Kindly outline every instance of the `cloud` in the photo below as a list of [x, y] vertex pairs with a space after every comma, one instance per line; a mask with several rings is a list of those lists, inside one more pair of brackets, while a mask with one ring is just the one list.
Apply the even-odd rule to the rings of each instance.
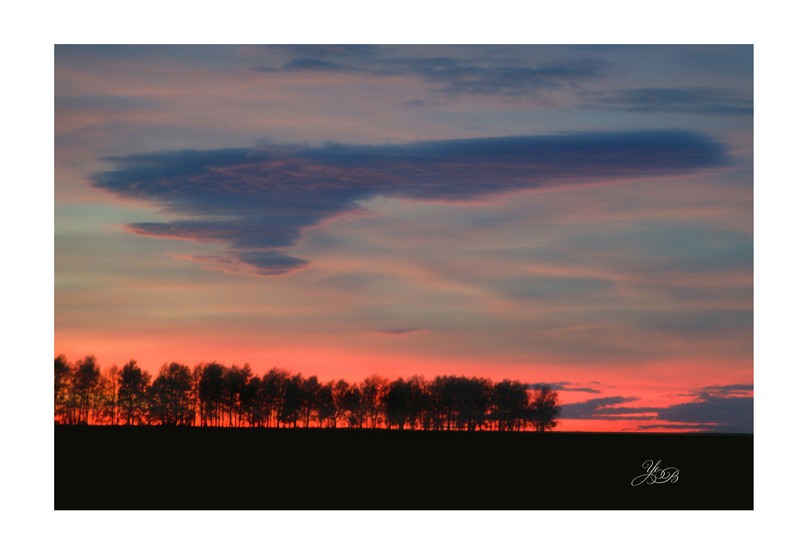
[[303, 229], [360, 208], [359, 203], [374, 196], [395, 197], [445, 202], [477, 201], [490, 195], [575, 182], [590, 183], [603, 180], [678, 175], [726, 165], [726, 147], [705, 135], [683, 131], [647, 131], [633, 132], [576, 133], [547, 136], [503, 137], [418, 142], [392, 145], [357, 145], [329, 144], [317, 147], [271, 144], [249, 149], [240, 148], [151, 153], [108, 158], [116, 168], [93, 176], [94, 186], [127, 198], [148, 201], [175, 218], [170, 221], [129, 224], [130, 231], [143, 235], [225, 243], [228, 248], [222, 257], [250, 265], [255, 274], [281, 275], [308, 265], [306, 261], [281, 252], [295, 243]]
[[696, 401], [674, 405], [662, 410], [658, 414], [659, 419], [671, 422], [692, 423], [703, 424], [708, 430], [718, 432], [747, 433], [753, 432], [754, 415], [753, 390], [753, 384], [733, 384], [731, 385], [716, 385], [704, 387], [694, 392]]
[[563, 300], [573, 298], [575, 293], [587, 294], [594, 293], [598, 297], [607, 298], [614, 286], [612, 281], [590, 278], [584, 278], [563, 276], [551, 277], [539, 276], [533, 283], [527, 278], [520, 282], [518, 278], [501, 278], [494, 281], [493, 288], [505, 298], [522, 301], [548, 301]]
[[133, 113], [140, 111], [161, 108], [166, 104], [161, 100], [150, 97], [119, 95], [58, 95], [54, 98], [56, 114], [68, 111], [77, 112], [84, 112], [93, 114], [114, 112], [118, 114]]
[[[615, 396], [591, 399], [585, 402], [563, 405], [561, 415], [565, 419], [600, 419], [604, 420], [625, 419], [634, 419], [674, 423], [674, 428], [690, 427], [713, 432], [748, 433], [753, 432], [753, 399], [751, 395], [752, 385], [745, 384], [709, 386], [693, 391], [694, 401], [662, 407], [626, 407], [617, 405], [638, 400], [638, 398]], [[670, 428], [659, 423], [651, 426], [643, 425], [637, 428], [643, 430], [655, 428]]]
[[672, 406], [663, 410], [658, 413], [658, 418], [670, 422], [693, 423], [702, 424], [709, 430], [717, 432], [748, 433], [753, 432], [753, 425], [754, 409], [752, 397], [706, 397], [696, 401]]
[[753, 101], [751, 95], [735, 89], [700, 87], [692, 88], [644, 88], [623, 90], [608, 94], [593, 95], [587, 106], [593, 108], [638, 112], [682, 113], [712, 115], [751, 115], [753, 111]]
[[405, 336], [414, 334], [427, 333], [428, 330], [420, 328], [390, 328], [388, 329], [381, 329], [373, 330], [369, 332], [370, 334], [390, 336]]
[[560, 391], [583, 392], [595, 394], [602, 393], [598, 389], [586, 387], [576, 386], [572, 383], [567, 381], [560, 381], [562, 382], [548, 383], [537, 383], [528, 385], [528, 388], [534, 390], [541, 386], [545, 385], [555, 390]]
[[[256, 50], [262, 51], [262, 50], [282, 52], [292, 57], [309, 58], [324, 58], [333, 57], [337, 59], [353, 59], [365, 61], [378, 56], [387, 49], [386, 47], [375, 45], [356, 44], [352, 45], [342, 44], [308, 44], [304, 45], [272, 45], [265, 47], [256, 47]], [[392, 50], [398, 47], [389, 47]]]
[[352, 71], [353, 68], [339, 64], [319, 59], [307, 58], [297, 58], [291, 60], [282, 66], [282, 70], [297, 71]]
[[[254, 66], [254, 70], [268, 73], [283, 72], [336, 72], [370, 76], [407, 76], [419, 78], [432, 85], [435, 91], [449, 96], [481, 95], [521, 96], [535, 94], [541, 90], [575, 86], [606, 75], [611, 64], [593, 57], [563, 58], [540, 61], [525, 48], [451, 47], [444, 49], [428, 48], [424, 49], [349, 45], [302, 45], [277, 49], [289, 59], [281, 63]], [[528, 55], [527, 59], [519, 59], [519, 54]]]
[[707, 430], [703, 424], [689, 424], [677, 423], [673, 424], [663, 423], [651, 424], [639, 425], [633, 428], [628, 428], [624, 431], [674, 431], [682, 433], [687, 432], [706, 432]]
[[596, 59], [585, 59], [569, 60], [539, 64], [514, 65], [510, 64], [482, 64], [473, 60], [440, 57], [407, 61], [400, 61], [399, 68], [404, 67], [404, 74], [416, 75], [431, 83], [438, 85], [437, 91], [453, 96], [466, 95], [490, 95], [519, 96], [538, 92], [543, 89], [551, 89], [574, 85], [583, 81], [597, 78], [605, 74], [607, 63]]
[[236, 274], [263, 275], [280, 276], [307, 267], [308, 261], [286, 255], [279, 251], [264, 251], [249, 254], [245, 252], [238, 252], [235, 258], [231, 257], [188, 255], [172, 255], [178, 259], [195, 262], [207, 269]]
[[751, 396], [754, 388], [752, 384], [733, 384], [731, 385], [715, 385], [702, 388], [698, 393], [700, 398], [718, 398], [741, 397], [746, 397]]
[[[561, 416], [564, 419], [616, 419], [613, 415], [623, 414], [654, 412], [655, 408], [612, 408], [612, 406], [639, 400], [635, 397], [609, 396], [611, 397], [594, 398], [582, 403], [566, 404], [562, 405]], [[629, 419], [629, 417], [619, 418], [620, 419]]]

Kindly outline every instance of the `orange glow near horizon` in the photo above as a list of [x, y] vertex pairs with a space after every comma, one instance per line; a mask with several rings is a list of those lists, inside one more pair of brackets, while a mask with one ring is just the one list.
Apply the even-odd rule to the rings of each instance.
[[[744, 364], [702, 361], [669, 361], [633, 364], [573, 365], [498, 359], [492, 361], [404, 354], [400, 352], [356, 350], [345, 348], [300, 345], [295, 347], [263, 345], [254, 349], [245, 342], [241, 344], [216, 344], [204, 336], [177, 335], [171, 336], [118, 339], [114, 337], [98, 338], [91, 344], [63, 335], [56, 335], [55, 355], [64, 354], [70, 361], [94, 354], [104, 367], [135, 360], [145, 369], [155, 373], [165, 363], [175, 361], [190, 365], [214, 361], [230, 365], [247, 363], [259, 374], [277, 367], [329, 380], [340, 378], [358, 380], [375, 373], [387, 377], [453, 375], [486, 377], [495, 380], [512, 377], [529, 382], [567, 382], [589, 383], [601, 379], [603, 385], [612, 386], [621, 383], [627, 388], [642, 391], [648, 387], [663, 388], [672, 387], [678, 391], [710, 384], [730, 384], [744, 382], [751, 375]], [[676, 369], [681, 373], [679, 378], [673, 377]], [[646, 380], [637, 380], [638, 375], [645, 375]]]
[[[528, 383], [568, 383], [558, 392], [561, 405], [585, 403], [595, 398], [623, 398], [627, 401], [608, 407], [648, 408], [647, 412], [623, 414], [613, 419], [560, 419], [557, 430], [564, 432], [682, 432], [702, 432], [707, 426], [658, 420], [653, 410], [694, 401], [696, 391], [712, 382], [718, 384], [742, 384], [747, 382], [747, 370], [737, 371], [724, 364], [702, 362], [688, 363], [652, 363], [645, 366], [601, 367], [581, 367], [546, 364], [494, 363], [476, 362], [464, 359], [450, 359], [371, 353], [354, 353], [348, 350], [318, 347], [315, 352], [308, 348], [256, 348], [215, 345], [207, 340], [177, 335], [169, 338], [130, 340], [116, 340], [112, 338], [97, 338], [94, 352], [79, 351], [88, 344], [60, 335], [55, 355], [65, 355], [70, 363], [93, 354], [104, 372], [114, 365], [120, 366], [132, 359], [155, 377], [163, 364], [174, 361], [193, 367], [198, 364], [215, 361], [228, 366], [249, 364], [255, 374], [260, 376], [275, 366], [307, 377], [317, 376], [322, 383], [342, 379], [351, 382], [359, 382], [371, 375], [377, 375], [390, 380], [417, 375], [428, 380], [445, 375], [487, 378], [495, 382], [505, 379], [517, 380]], [[127, 351], [127, 347], [138, 347], [144, 350], [137, 353]], [[677, 378], [672, 374], [676, 368], [684, 373]], [[646, 381], [637, 378], [643, 371]]]

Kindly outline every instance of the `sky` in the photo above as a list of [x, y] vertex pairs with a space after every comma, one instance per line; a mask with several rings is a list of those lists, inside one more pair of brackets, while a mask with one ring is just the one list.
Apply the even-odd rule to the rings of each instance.
[[72, 361], [93, 353], [104, 368], [134, 359], [154, 374], [165, 361], [247, 363], [259, 374], [275, 366], [328, 380], [451, 374], [554, 384], [564, 402], [560, 430], [753, 432], [753, 50], [750, 45], [400, 46], [335, 45], [275, 46], [57, 46], [55, 50], [55, 351]]

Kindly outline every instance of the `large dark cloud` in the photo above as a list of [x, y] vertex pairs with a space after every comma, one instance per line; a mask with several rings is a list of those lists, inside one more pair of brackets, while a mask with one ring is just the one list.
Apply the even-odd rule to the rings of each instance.
[[682, 174], [724, 165], [727, 159], [725, 146], [703, 135], [682, 131], [646, 131], [636, 132], [562, 134], [549, 136], [507, 137], [418, 142], [398, 145], [352, 145], [330, 144], [319, 147], [272, 145], [249, 149], [227, 149], [152, 153], [110, 158], [116, 169], [96, 175], [92, 180], [97, 187], [130, 198], [145, 200], [180, 218], [171, 221], [129, 224], [130, 229], [139, 234], [226, 243], [230, 250], [223, 258], [237, 259], [262, 276], [282, 274], [308, 264], [282, 252], [296, 241], [302, 229], [334, 216], [357, 209], [359, 202], [375, 196], [384, 196], [443, 201], [475, 200], [493, 194], [572, 182]]

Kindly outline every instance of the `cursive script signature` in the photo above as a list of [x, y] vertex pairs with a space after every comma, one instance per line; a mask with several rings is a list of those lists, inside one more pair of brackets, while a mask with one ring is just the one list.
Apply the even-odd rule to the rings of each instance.
[[655, 484], [674, 483], [678, 482], [680, 470], [675, 467], [660, 467], [661, 461], [647, 460], [642, 465], [645, 473], [635, 477], [631, 482], [631, 486], [637, 486], [645, 483], [650, 485]]

